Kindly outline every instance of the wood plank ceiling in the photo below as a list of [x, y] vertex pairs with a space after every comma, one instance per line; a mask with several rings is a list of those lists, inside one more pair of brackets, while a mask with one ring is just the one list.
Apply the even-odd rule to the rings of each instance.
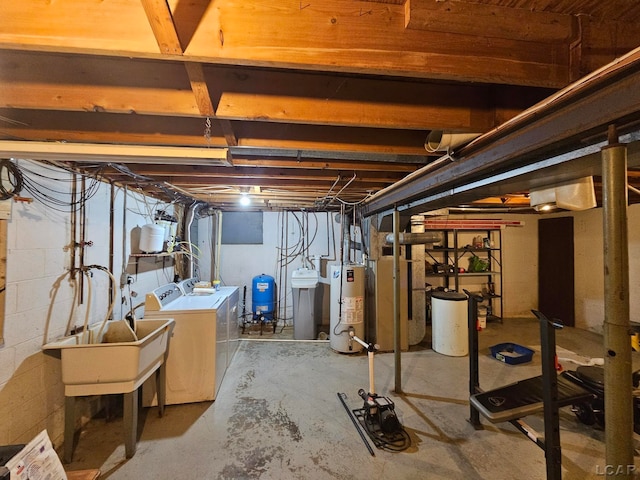
[[[430, 131], [484, 134], [588, 73], [640, 45], [640, 3], [621, 0], [395, 0], [381, 1], [335, 0], [58, 0], [54, 2], [31, 0], [0, 0], [0, 156], [46, 160], [70, 165], [166, 199], [174, 192], [223, 208], [235, 208], [240, 193], [249, 192], [258, 208], [337, 208], [341, 202], [356, 203], [442, 156], [424, 149]], [[528, 203], [520, 191], [499, 200], [514, 206]]]

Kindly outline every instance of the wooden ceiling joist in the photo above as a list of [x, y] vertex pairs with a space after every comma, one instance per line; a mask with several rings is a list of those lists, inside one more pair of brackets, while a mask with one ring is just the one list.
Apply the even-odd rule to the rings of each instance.
[[529, 9], [451, 0], [440, 1], [426, 0], [406, 0], [405, 5], [405, 24], [407, 28], [465, 35], [473, 35], [483, 38], [499, 38], [515, 40], [524, 40], [540, 43], [569, 43], [574, 36], [573, 19], [571, 15], [542, 11], [533, 11]]
[[140, 0], [156, 40], [160, 49], [161, 53], [168, 54], [182, 55], [183, 51], [173, 20], [172, 13], [166, 0]]
[[[209, 5], [184, 52], [173, 53], [177, 46], [172, 38], [171, 26], [159, 0], [150, 0], [141, 5], [137, 0], [95, 3], [90, 0], [62, 0], [51, 4], [38, 4], [38, 8], [20, 7], [20, 2], [9, 2], [0, 19], [0, 47], [10, 49], [26, 49], [167, 60], [186, 59], [208, 64], [239, 64], [250, 66], [363, 74], [373, 74], [490, 83], [501, 83], [555, 87], [563, 86], [568, 78], [566, 52], [557, 48], [533, 48], [530, 41], [494, 39], [489, 46], [472, 36], [404, 29], [404, 7], [400, 5], [356, 2], [348, 8], [343, 0], [326, 0], [301, 10], [295, 2], [283, 3], [238, 2], [221, 0]], [[151, 29], [144, 5], [151, 11], [155, 32]], [[361, 15], [358, 3], [369, 6], [370, 14]], [[15, 22], [16, 17], [28, 17], [29, 22]], [[158, 43], [162, 44], [166, 52], [159, 51]], [[519, 50], [518, 57], [510, 53]]]
[[[344, 78], [337, 76], [243, 70], [239, 68], [203, 67], [196, 63], [155, 62], [45, 54], [5, 52], [0, 58], [0, 76], [4, 87], [0, 94], [0, 107], [29, 108], [76, 111], [96, 111], [113, 113], [215, 117], [219, 120], [250, 120], [299, 123], [368, 126], [377, 128], [422, 129], [444, 128], [448, 130], [482, 132], [493, 128], [502, 111], [517, 110], [543, 98], [549, 91], [521, 88], [506, 95], [487, 86], [444, 85], [432, 83], [371, 79]], [[238, 143], [230, 123], [221, 126], [229, 147]], [[217, 110], [211, 100], [211, 91], [217, 100]]]

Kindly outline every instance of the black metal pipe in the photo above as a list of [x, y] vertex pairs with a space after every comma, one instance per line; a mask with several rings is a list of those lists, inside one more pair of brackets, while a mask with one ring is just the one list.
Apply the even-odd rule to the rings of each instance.
[[376, 455], [375, 454], [369, 442], [363, 433], [355, 417], [349, 408], [345, 401], [345, 393], [337, 393], [337, 395], [348, 414], [355, 427], [366, 446], [372, 457]]
[[[477, 321], [477, 317], [478, 303], [482, 301], [482, 297], [471, 293], [465, 289], [462, 290], [468, 297], [468, 330], [469, 352], [469, 392], [470, 396], [481, 392], [479, 385], [479, 364], [478, 359], [479, 355]], [[476, 430], [482, 428], [479, 413], [470, 403], [470, 415], [469, 420]]]
[[547, 480], [558, 480], [562, 478], [561, 465], [562, 460], [560, 440], [558, 385], [556, 366], [556, 343], [555, 328], [561, 328], [560, 324], [550, 322], [541, 312], [532, 312], [539, 318], [540, 324], [541, 351], [543, 390], [543, 408], [545, 436], [544, 437], [546, 464]]

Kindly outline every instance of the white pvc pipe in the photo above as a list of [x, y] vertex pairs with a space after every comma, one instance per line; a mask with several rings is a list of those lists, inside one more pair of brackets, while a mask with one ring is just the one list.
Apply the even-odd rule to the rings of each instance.
[[[370, 349], [371, 345], [366, 343], [352, 332], [350, 333], [351, 338], [357, 342], [365, 348], [368, 352], [369, 378], [369, 394], [375, 395], [374, 367], [374, 350]], [[377, 345], [372, 348], [377, 348]]]
[[216, 243], [215, 264], [215, 273], [214, 280], [220, 281], [220, 265], [221, 261], [220, 260], [222, 236], [222, 212], [220, 209], [217, 213]]
[[481, 133], [453, 133], [436, 130], [432, 130], [428, 135], [425, 144], [425, 148], [429, 153], [444, 152], [448, 152], [452, 149], [470, 142], [481, 135]]
[[91, 278], [88, 271], [82, 272], [82, 274], [86, 275], [87, 279], [88, 297], [86, 305], [85, 318], [83, 326], [82, 337], [82, 343], [85, 344], [89, 343], [88, 320], [89, 320], [90, 310], [92, 299], [92, 283]]
[[374, 352], [372, 351], [368, 351], [369, 376], [369, 394], [374, 395], [375, 395], [375, 391], [374, 370]]

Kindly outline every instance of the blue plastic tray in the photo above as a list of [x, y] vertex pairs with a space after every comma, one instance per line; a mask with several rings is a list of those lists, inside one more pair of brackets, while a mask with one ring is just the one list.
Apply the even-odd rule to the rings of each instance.
[[498, 360], [511, 365], [526, 363], [531, 361], [534, 351], [521, 345], [514, 343], [502, 343], [490, 347], [491, 356]]

